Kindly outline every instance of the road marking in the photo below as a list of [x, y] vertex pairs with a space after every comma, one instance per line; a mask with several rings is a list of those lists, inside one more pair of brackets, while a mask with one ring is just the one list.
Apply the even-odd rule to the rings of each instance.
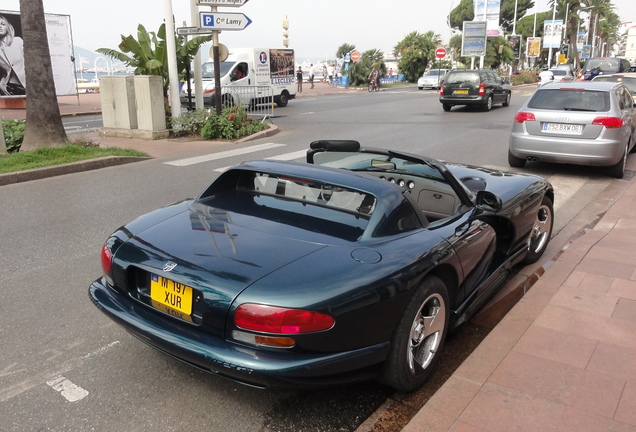
[[46, 382], [50, 387], [59, 392], [70, 402], [75, 402], [80, 400], [87, 396], [89, 392], [82, 388], [76, 385], [64, 377], [60, 376], [52, 380]]
[[[306, 157], [307, 150], [302, 150], [298, 151], [269, 157], [265, 158], [265, 160], [293, 160]], [[231, 167], [226, 165], [226, 167], [216, 169], [213, 171], [222, 172]]]
[[115, 341], [99, 349], [80, 358], [76, 358], [57, 365], [53, 368], [35, 373], [31, 373], [28, 379], [8, 387], [0, 388], [0, 403], [4, 402], [25, 392], [39, 385], [43, 382], [55, 382], [49, 377], [62, 377], [62, 375], [78, 367], [82, 366], [85, 362], [94, 358], [106, 352], [119, 344], [119, 341]]
[[278, 147], [284, 146], [284, 144], [266, 143], [249, 147], [221, 152], [195, 157], [182, 159], [163, 163], [167, 165], [180, 166], [187, 166], [210, 161], [246, 154]]

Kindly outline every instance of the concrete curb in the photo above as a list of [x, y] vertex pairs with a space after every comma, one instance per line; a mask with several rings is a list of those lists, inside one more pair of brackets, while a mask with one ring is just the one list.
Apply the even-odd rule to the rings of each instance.
[[141, 161], [151, 159], [147, 157], [120, 156], [109, 156], [53, 166], [2, 174], [0, 174], [0, 186], [47, 178], [50, 177], [80, 172]]

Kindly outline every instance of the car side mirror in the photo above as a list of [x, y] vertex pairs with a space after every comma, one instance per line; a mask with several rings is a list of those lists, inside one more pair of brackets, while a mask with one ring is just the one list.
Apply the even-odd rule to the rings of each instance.
[[485, 211], [496, 212], [500, 211], [502, 207], [502, 202], [500, 198], [492, 192], [482, 190], [477, 192], [476, 198], [476, 202], [477, 208]]

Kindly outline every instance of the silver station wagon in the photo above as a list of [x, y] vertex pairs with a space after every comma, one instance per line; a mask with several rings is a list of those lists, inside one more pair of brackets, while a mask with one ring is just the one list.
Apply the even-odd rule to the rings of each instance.
[[628, 153], [635, 151], [636, 135], [636, 110], [634, 101], [627, 87], [621, 83], [585, 81], [569, 83], [550, 83], [539, 88], [522, 107], [515, 117], [510, 137], [508, 157], [509, 165], [513, 167], [524, 167], [527, 161], [534, 161], [608, 167], [608, 174], [617, 178], [623, 178]]

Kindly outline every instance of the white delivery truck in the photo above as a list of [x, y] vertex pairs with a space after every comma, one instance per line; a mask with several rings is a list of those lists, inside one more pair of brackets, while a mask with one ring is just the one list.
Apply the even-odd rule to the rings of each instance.
[[[280, 107], [285, 107], [290, 99], [296, 98], [296, 90], [294, 70], [295, 63], [293, 49], [244, 48], [230, 50], [226, 60], [220, 63], [220, 81], [223, 106], [239, 105], [248, 106], [257, 104], [274, 102]], [[215, 106], [215, 87], [214, 64], [212, 60], [202, 64], [203, 98], [205, 107]], [[189, 98], [187, 85], [183, 85], [181, 92], [181, 104], [188, 107]], [[194, 83], [191, 82], [190, 97], [194, 107]]]

